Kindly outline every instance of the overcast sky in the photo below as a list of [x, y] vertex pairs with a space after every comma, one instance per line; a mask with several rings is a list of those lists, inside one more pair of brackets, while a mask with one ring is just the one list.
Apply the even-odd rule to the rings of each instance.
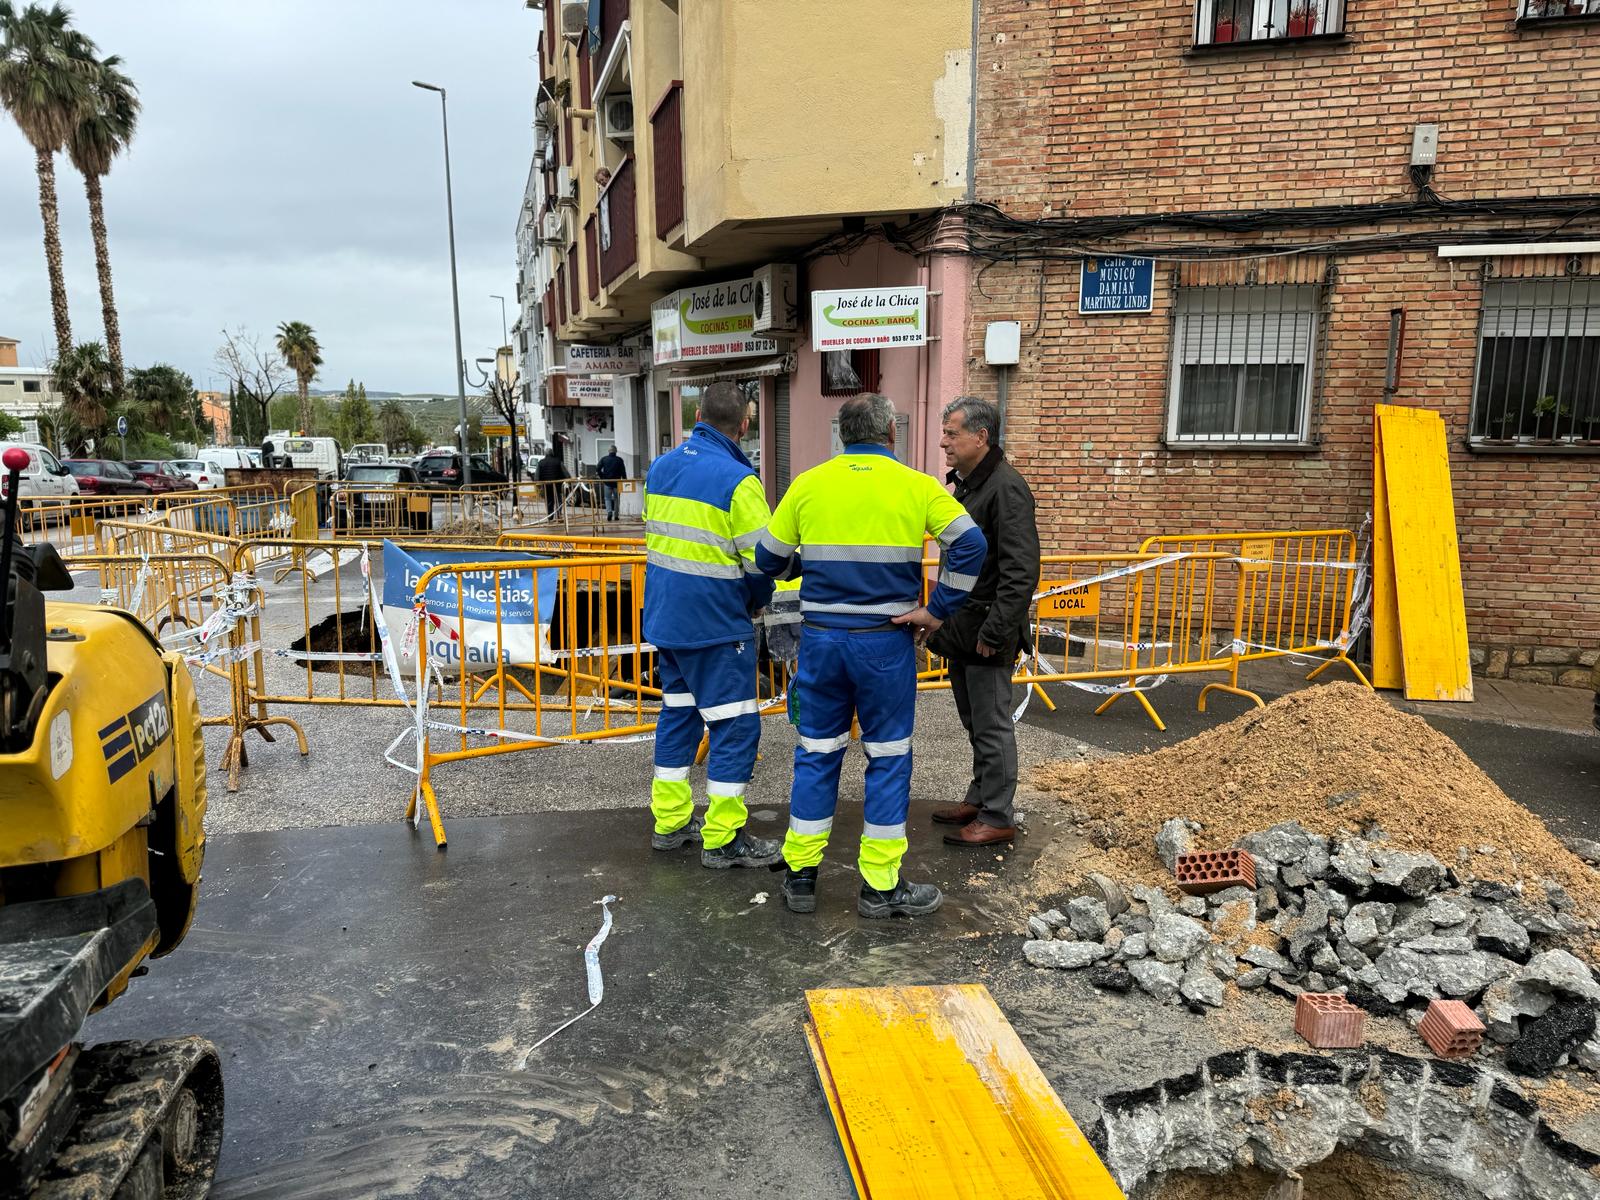
[[[169, 361], [192, 375], [198, 387], [224, 386], [212, 361], [225, 324], [268, 336], [282, 320], [305, 320], [319, 336], [325, 364], [316, 386], [342, 386], [352, 377], [379, 391], [455, 391], [439, 96], [409, 86], [417, 78], [448, 89], [464, 356], [488, 355], [501, 339], [500, 293], [515, 320], [514, 224], [531, 156], [538, 14], [511, 0], [74, 0], [74, 24], [105, 52], [121, 55], [145, 105], [136, 138], [105, 183], [107, 225], [126, 360], [131, 367]], [[23, 365], [42, 365], [55, 350], [32, 151], [9, 118], [0, 113], [0, 335], [18, 338]], [[82, 178], [58, 155], [57, 174], [66, 272], [75, 341], [104, 339]]]

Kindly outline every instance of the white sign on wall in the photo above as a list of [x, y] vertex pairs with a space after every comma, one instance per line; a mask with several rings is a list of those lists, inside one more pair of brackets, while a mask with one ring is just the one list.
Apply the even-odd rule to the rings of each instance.
[[814, 348], [823, 351], [919, 346], [926, 343], [927, 292], [924, 286], [813, 291], [811, 337]]
[[637, 350], [633, 346], [584, 344], [574, 343], [566, 345], [566, 365], [569, 372], [579, 372], [593, 374], [631, 374], [636, 372], [639, 366]]
[[574, 376], [569, 376], [566, 383], [568, 398], [573, 401], [588, 402], [600, 401], [609, 402], [613, 399], [613, 385], [610, 379], [592, 379]]
[[779, 344], [772, 338], [754, 334], [754, 278], [747, 278], [724, 283], [680, 290], [652, 305], [652, 341], [654, 362], [657, 366], [697, 359], [742, 357], [777, 354]]

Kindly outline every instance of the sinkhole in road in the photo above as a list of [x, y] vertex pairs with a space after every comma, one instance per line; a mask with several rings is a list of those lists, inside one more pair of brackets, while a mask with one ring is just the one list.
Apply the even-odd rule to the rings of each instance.
[[1146, 1087], [1108, 1095], [1088, 1136], [1121, 1186], [1136, 1200], [1201, 1200], [1212, 1196], [1261, 1197], [1273, 1200], [1343, 1200], [1344, 1196], [1468, 1198], [1493, 1195], [1498, 1200], [1588, 1200], [1596, 1194], [1600, 1155], [1574, 1143], [1548, 1124], [1535, 1104], [1510, 1080], [1469, 1063], [1417, 1058], [1385, 1051], [1354, 1051], [1330, 1056], [1241, 1050], [1215, 1055], [1193, 1070]]

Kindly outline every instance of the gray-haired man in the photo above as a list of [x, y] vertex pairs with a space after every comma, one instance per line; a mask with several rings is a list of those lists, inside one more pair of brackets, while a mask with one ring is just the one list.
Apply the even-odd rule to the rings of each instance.
[[1017, 756], [1012, 714], [1012, 674], [1018, 654], [1028, 648], [1030, 609], [1040, 574], [1040, 548], [1033, 497], [1026, 481], [1006, 460], [998, 441], [998, 412], [993, 403], [963, 395], [944, 408], [941, 443], [955, 494], [987, 540], [987, 555], [969, 599], [930, 639], [930, 647], [948, 660], [957, 709], [973, 748], [973, 777], [962, 802], [933, 810], [934, 821], [961, 827], [943, 838], [950, 845], [981, 847], [1015, 838], [1013, 804], [1017, 778]]

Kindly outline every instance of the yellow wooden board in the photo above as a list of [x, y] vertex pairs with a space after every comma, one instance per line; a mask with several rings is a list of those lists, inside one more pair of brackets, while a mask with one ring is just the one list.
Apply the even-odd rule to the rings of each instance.
[[[1094, 583], [1041, 599], [1038, 604], [1038, 614], [1041, 619], [1052, 618], [1066, 621], [1096, 617], [1100, 611], [1100, 583]], [[1071, 581], [1041, 581], [1038, 591], [1044, 592], [1058, 587]]]
[[1426, 409], [1380, 406], [1378, 410], [1401, 649], [1407, 699], [1435, 701], [1471, 701], [1473, 695], [1462, 584], [1444, 423], [1438, 413]]
[[1383, 464], [1381, 414], [1392, 405], [1375, 407], [1373, 434], [1373, 470], [1374, 474], [1371, 600], [1371, 682], [1375, 688], [1401, 689], [1404, 685], [1404, 672], [1400, 642], [1399, 615], [1396, 597], [1386, 480]]
[[986, 989], [972, 984], [929, 987], [818, 990], [807, 993], [811, 1022], [808, 1036], [831, 1107], [862, 1200], [1122, 1200], [1123, 1195]]
[[862, 1174], [858, 1156], [845, 1124], [836, 1087], [821, 1048], [814, 1026], [808, 1020], [804, 1025], [804, 1031], [823, 1092], [841, 1140], [841, 1147], [858, 1196], [865, 1198], [868, 1194]]

